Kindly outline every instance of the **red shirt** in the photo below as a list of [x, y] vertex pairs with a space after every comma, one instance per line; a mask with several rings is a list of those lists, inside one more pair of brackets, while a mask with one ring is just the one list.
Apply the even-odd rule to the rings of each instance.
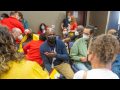
[[[4, 25], [8, 26], [9, 30], [10, 29], [9, 33], [11, 34], [13, 28], [19, 28], [22, 32], [23, 34], [24, 32], [24, 28], [22, 23], [15, 18], [10, 16], [9, 18], [4, 18], [6, 19], [1, 20], [1, 24]], [[18, 39], [17, 38], [16, 43], [20, 43], [20, 40]]]
[[[33, 40], [27, 44], [23, 49], [25, 54], [27, 54], [25, 59], [28, 60], [37, 62], [40, 66], [43, 66], [43, 61], [40, 55], [39, 49], [42, 43], [44, 43], [44, 41], [38, 40], [40, 41], [35, 41]], [[28, 53], [26, 53], [27, 49], [29, 49]]]
[[75, 30], [76, 27], [77, 29], [77, 24], [75, 23], [72, 25], [70, 25], [70, 30]]

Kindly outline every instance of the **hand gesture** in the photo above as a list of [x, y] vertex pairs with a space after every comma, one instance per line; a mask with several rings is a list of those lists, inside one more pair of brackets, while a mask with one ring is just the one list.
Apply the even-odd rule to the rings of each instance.
[[56, 55], [56, 54], [52, 49], [52, 53], [47, 53], [49, 52], [43, 53], [48, 57], [55, 57]]

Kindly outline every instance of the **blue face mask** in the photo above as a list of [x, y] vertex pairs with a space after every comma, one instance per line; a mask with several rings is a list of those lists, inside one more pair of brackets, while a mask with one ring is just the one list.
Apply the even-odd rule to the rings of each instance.
[[1, 17], [1, 20], [5, 18]]
[[68, 17], [69, 19], [69, 16]]
[[66, 31], [62, 33], [65, 35], [67, 35], [69, 33]]
[[71, 22], [71, 19], [68, 19], [69, 22]]
[[18, 17], [18, 20], [20, 20], [20, 17]]
[[43, 26], [40, 28], [43, 30], [46, 28]]

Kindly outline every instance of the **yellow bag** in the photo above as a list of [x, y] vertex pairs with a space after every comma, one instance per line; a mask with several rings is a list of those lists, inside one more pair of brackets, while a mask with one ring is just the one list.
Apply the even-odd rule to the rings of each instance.
[[70, 32], [69, 31], [69, 35], [74, 36], [74, 33]]
[[51, 79], [58, 79], [56, 78], [60, 76], [60, 73], [57, 72], [56, 69], [53, 69], [50, 74], [51, 75], [49, 75]]

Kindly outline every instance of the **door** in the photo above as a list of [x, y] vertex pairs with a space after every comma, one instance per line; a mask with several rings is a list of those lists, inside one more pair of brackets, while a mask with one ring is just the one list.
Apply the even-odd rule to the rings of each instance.
[[[85, 28], [86, 24], [87, 12], [88, 11], [77, 11], [78, 13], [78, 18], [77, 16], [76, 21], [79, 27], [80, 24], [81, 26], [82, 24]], [[66, 16], [67, 18], [67, 13], [70, 12], [73, 16], [75, 11], [67, 11], [66, 11]]]

